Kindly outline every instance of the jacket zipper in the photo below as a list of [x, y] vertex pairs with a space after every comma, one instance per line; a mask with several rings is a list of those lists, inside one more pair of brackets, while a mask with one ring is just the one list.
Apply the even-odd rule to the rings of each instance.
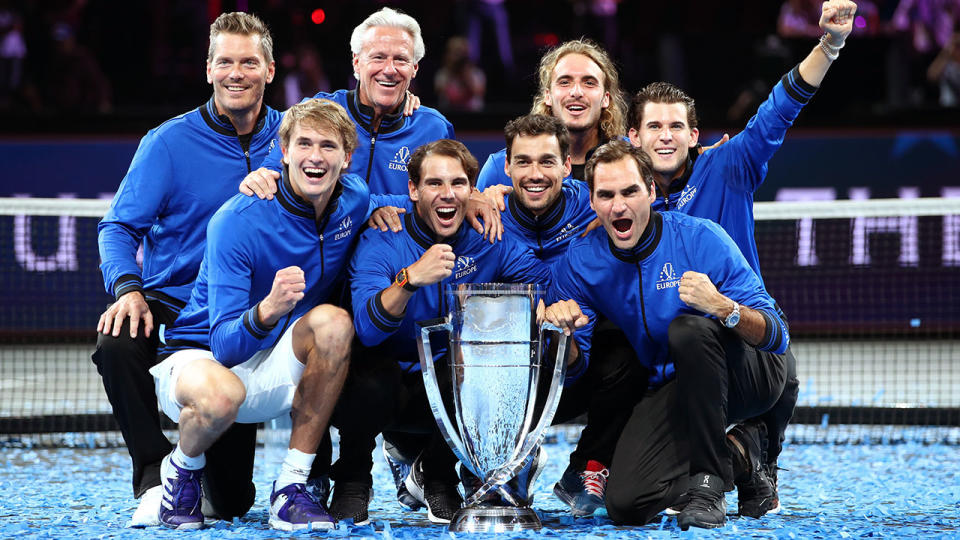
[[373, 160], [375, 145], [377, 139], [378, 133], [374, 131], [374, 133], [371, 137], [371, 142], [367, 169], [365, 178], [364, 178], [368, 185], [370, 184], [370, 176], [372, 168]]

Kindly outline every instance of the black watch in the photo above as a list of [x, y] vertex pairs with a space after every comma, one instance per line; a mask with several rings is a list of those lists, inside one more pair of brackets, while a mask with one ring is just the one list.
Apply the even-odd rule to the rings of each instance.
[[395, 283], [401, 287], [405, 290], [410, 292], [414, 292], [419, 288], [409, 283], [407, 272], [407, 268], [403, 268], [395, 275]]

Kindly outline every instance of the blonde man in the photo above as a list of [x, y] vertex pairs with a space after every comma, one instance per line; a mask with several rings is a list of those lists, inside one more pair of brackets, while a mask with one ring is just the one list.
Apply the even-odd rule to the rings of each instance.
[[[270, 496], [270, 526], [283, 530], [333, 528], [335, 523], [322, 503], [306, 489], [307, 477], [347, 373], [353, 326], [348, 312], [327, 303], [353, 250], [356, 228], [367, 219], [370, 198], [366, 184], [356, 175], [345, 174], [357, 142], [353, 124], [341, 106], [326, 100], [309, 100], [288, 110], [279, 131], [284, 167], [275, 198], [267, 200], [236, 194], [210, 220], [204, 259], [191, 299], [172, 328], [168, 329], [162, 355], [170, 355], [150, 371], [156, 378], [157, 397], [164, 412], [180, 425], [180, 442], [163, 461], [161, 474], [164, 490], [159, 522], [176, 529], [202, 528], [205, 519], [200, 510], [200, 478], [206, 463], [204, 452], [234, 423], [255, 424], [288, 413], [293, 421], [289, 449]], [[205, 482], [204, 493], [218, 499], [243, 498], [243, 493], [213, 493], [219, 484]], [[233, 471], [235, 476], [252, 477], [252, 448], [237, 448], [234, 452], [249, 452], [249, 469]]]

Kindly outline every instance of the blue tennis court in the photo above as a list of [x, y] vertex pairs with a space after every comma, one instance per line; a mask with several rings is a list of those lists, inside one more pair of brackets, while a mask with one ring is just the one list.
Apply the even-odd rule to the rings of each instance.
[[[861, 538], [865, 537], [942, 538], [960, 537], [960, 453], [955, 445], [914, 443], [875, 445], [789, 444], [781, 457], [780, 491], [784, 511], [760, 519], [740, 518], [730, 514], [736, 510], [735, 494], [728, 494], [728, 524], [724, 529], [681, 532], [673, 518], [662, 517], [661, 521], [642, 527], [616, 527], [603, 514], [589, 519], [573, 519], [550, 490], [566, 464], [571, 445], [564, 436], [546, 445], [551, 459], [537, 483], [536, 507], [544, 524], [544, 530], [496, 537], [611, 538], [723, 537], [728, 538]], [[0, 538], [275, 538], [289, 536], [267, 526], [269, 484], [275, 476], [281, 454], [279, 447], [269, 444], [258, 451], [255, 481], [258, 490], [257, 503], [247, 516], [232, 523], [214, 522], [201, 532], [189, 533], [153, 528], [141, 530], [124, 528], [135, 507], [129, 488], [129, 461], [124, 448], [98, 449], [4, 449], [0, 479]], [[370, 507], [371, 525], [360, 527], [342, 524], [338, 530], [313, 536], [380, 538], [435, 538], [448, 536], [445, 526], [430, 524], [424, 511], [403, 512], [395, 502], [392, 478], [378, 452], [374, 473], [375, 494]]]

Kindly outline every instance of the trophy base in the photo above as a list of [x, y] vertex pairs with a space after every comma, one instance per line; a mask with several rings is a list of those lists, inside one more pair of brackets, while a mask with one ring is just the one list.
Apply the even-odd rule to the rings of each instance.
[[511, 532], [527, 530], [538, 530], [542, 528], [542, 524], [534, 510], [527, 507], [502, 506], [498, 507], [468, 506], [457, 511], [448, 527], [451, 532]]

